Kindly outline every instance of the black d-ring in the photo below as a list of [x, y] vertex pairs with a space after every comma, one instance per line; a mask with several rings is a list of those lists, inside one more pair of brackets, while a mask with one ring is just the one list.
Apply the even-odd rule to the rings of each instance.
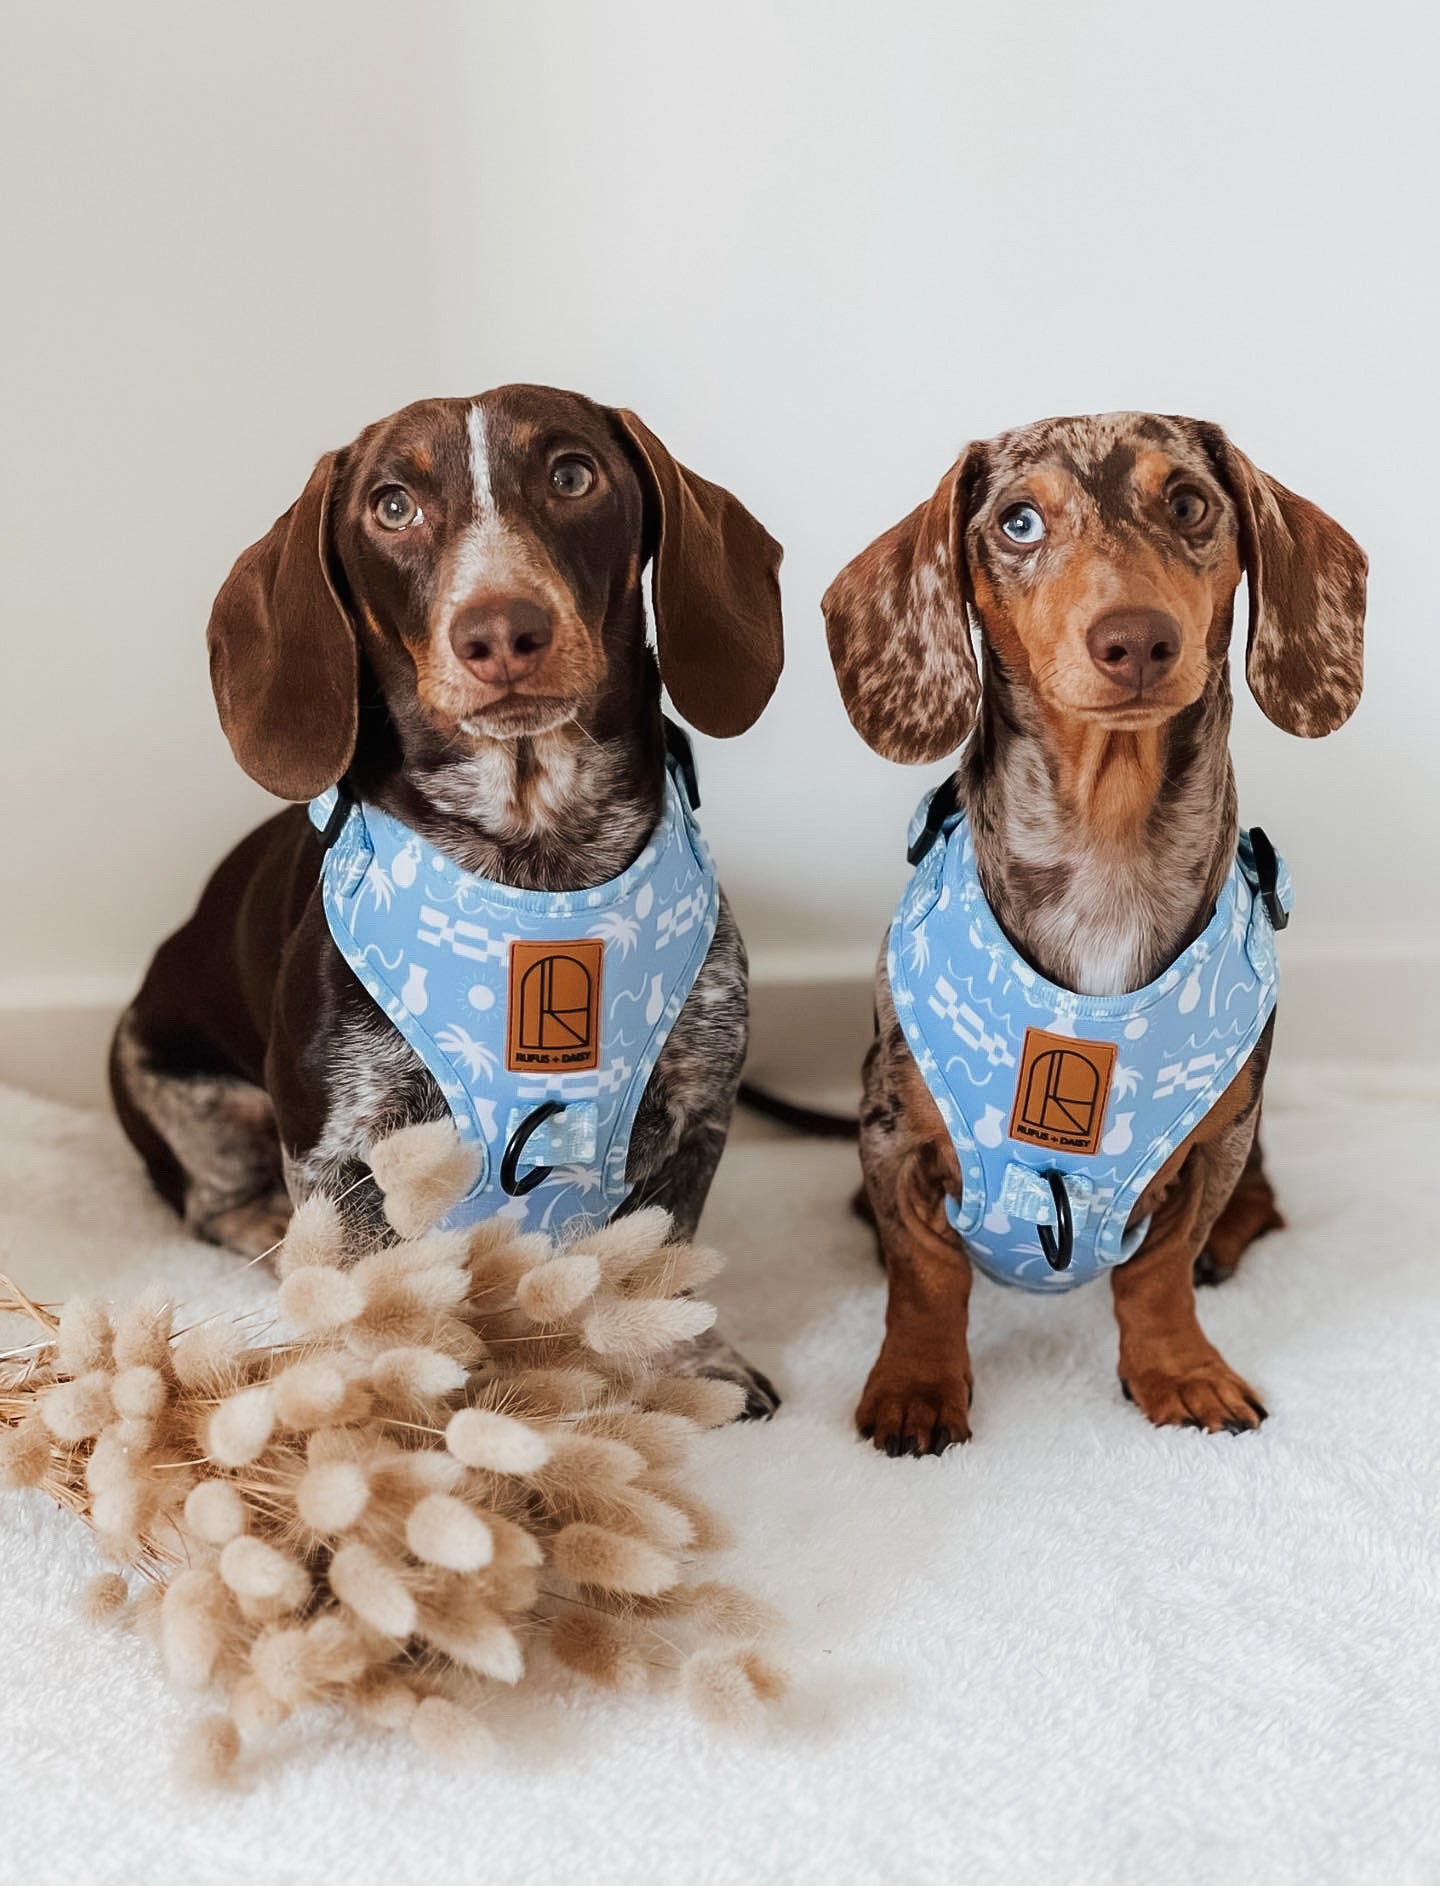
[[1042, 1175], [1048, 1182], [1054, 1202], [1059, 1233], [1058, 1242], [1050, 1226], [1041, 1224], [1037, 1227], [1042, 1250], [1049, 1265], [1056, 1272], [1069, 1269], [1073, 1253], [1073, 1221], [1069, 1197], [1062, 1175], [1057, 1171], [1052, 1169]]
[[548, 1119], [567, 1110], [565, 1104], [550, 1099], [537, 1107], [523, 1120], [510, 1137], [503, 1154], [500, 1171], [500, 1182], [503, 1190], [512, 1197], [524, 1197], [549, 1178], [554, 1169], [548, 1166], [536, 1167], [523, 1178], [517, 1176], [519, 1159], [533, 1133]]

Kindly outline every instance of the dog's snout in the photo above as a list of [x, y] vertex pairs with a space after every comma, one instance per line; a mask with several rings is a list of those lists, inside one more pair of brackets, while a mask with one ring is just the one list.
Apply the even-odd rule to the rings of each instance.
[[549, 610], [531, 599], [515, 596], [492, 596], [473, 599], [457, 612], [450, 626], [450, 644], [461, 663], [482, 681], [495, 685], [511, 684], [533, 673], [539, 666], [554, 637], [554, 624]]
[[1088, 631], [1087, 644], [1093, 662], [1106, 678], [1137, 693], [1162, 679], [1174, 665], [1181, 651], [1181, 628], [1173, 616], [1157, 608], [1115, 611], [1099, 618]]

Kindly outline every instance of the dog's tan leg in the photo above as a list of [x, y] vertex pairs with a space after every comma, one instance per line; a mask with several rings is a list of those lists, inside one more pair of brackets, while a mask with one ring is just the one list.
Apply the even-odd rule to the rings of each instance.
[[1258, 1130], [1236, 1187], [1217, 1218], [1195, 1265], [1195, 1280], [1198, 1285], [1217, 1285], [1231, 1278], [1249, 1246], [1272, 1230], [1283, 1228], [1285, 1222], [1264, 1165]]
[[1112, 1273], [1112, 1294], [1120, 1338], [1119, 1373], [1123, 1389], [1155, 1425], [1196, 1426], [1211, 1432], [1238, 1432], [1259, 1426], [1267, 1412], [1253, 1389], [1227, 1364], [1202, 1331], [1197, 1316], [1194, 1274], [1197, 1253], [1244, 1160], [1254, 1118], [1231, 1124], [1213, 1143], [1192, 1145], [1154, 1209], [1150, 1230], [1139, 1253]]
[[888, 1285], [885, 1338], [855, 1412], [858, 1431], [889, 1455], [939, 1453], [970, 1438], [969, 1418], [972, 1384], [968, 1352], [968, 1308], [972, 1275], [970, 1262], [945, 1219], [943, 1189], [937, 1186], [937, 1172], [923, 1149], [890, 1174], [877, 1210]]
[[855, 1413], [859, 1432], [890, 1455], [940, 1453], [952, 1444], [968, 1440], [972, 1382], [967, 1343], [971, 1263], [946, 1217], [946, 1195], [959, 1187], [959, 1173], [949, 1136], [904, 1040], [881, 975], [879, 1029], [867, 1059], [860, 1143], [867, 1201], [872, 1211], [889, 1284], [885, 1338]]

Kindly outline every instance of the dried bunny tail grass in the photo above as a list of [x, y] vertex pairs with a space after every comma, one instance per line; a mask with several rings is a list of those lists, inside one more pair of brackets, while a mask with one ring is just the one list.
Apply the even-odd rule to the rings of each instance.
[[16, 1489], [40, 1486], [49, 1474], [54, 1457], [54, 1438], [42, 1415], [32, 1411], [13, 1427], [0, 1427], [0, 1488]]
[[495, 1548], [493, 1535], [483, 1519], [461, 1500], [447, 1493], [438, 1492], [425, 1495], [408, 1514], [405, 1530], [406, 1543], [413, 1556], [426, 1563], [458, 1572], [476, 1572], [493, 1562]]
[[496, 1611], [487, 1607], [470, 1606], [463, 1609], [461, 1615], [452, 1619], [441, 1610], [433, 1617], [422, 1618], [421, 1633], [427, 1641], [456, 1663], [478, 1675], [513, 1686], [524, 1674], [524, 1655], [519, 1639], [514, 1631]]
[[385, 1216], [402, 1237], [413, 1237], [430, 1228], [471, 1190], [480, 1171], [480, 1149], [461, 1141], [450, 1119], [407, 1126], [372, 1144], [368, 1159], [375, 1179], [385, 1196]]
[[146, 1366], [163, 1371], [169, 1369], [173, 1308], [164, 1291], [153, 1287], [136, 1301], [114, 1314], [113, 1359], [117, 1371]]
[[229, 1694], [231, 1716], [242, 1739], [248, 1742], [262, 1740], [282, 1724], [290, 1714], [290, 1706], [273, 1693], [256, 1674], [239, 1677]]
[[572, 1433], [557, 1435], [549, 1458], [534, 1476], [541, 1490], [552, 1498], [569, 1492], [594, 1491], [603, 1495], [624, 1488], [646, 1471], [648, 1464], [644, 1455], [622, 1441], [589, 1434]]
[[104, 1302], [89, 1296], [77, 1296], [68, 1300], [62, 1308], [55, 1334], [54, 1366], [62, 1376], [77, 1377], [110, 1367], [113, 1354], [113, 1333], [109, 1314]]
[[279, 1292], [280, 1306], [286, 1317], [308, 1332], [326, 1333], [352, 1322], [365, 1308], [364, 1292], [352, 1273], [321, 1265], [309, 1265], [292, 1269], [281, 1284]]
[[544, 1417], [582, 1413], [612, 1392], [604, 1376], [592, 1369], [580, 1367], [555, 1367], [522, 1369], [496, 1378], [482, 1387], [477, 1397], [479, 1405], [503, 1404], [503, 1412]]
[[118, 1622], [129, 1604], [130, 1594], [125, 1580], [119, 1573], [104, 1573], [91, 1578], [80, 1593], [80, 1610], [86, 1621], [95, 1626], [110, 1625]]
[[626, 1215], [576, 1241], [577, 1248], [596, 1257], [606, 1279], [611, 1282], [623, 1277], [656, 1251], [669, 1237], [673, 1222], [671, 1216], [663, 1207], [651, 1206]]
[[493, 1309], [497, 1303], [511, 1297], [525, 1274], [550, 1255], [548, 1250], [542, 1255], [529, 1249], [524, 1238], [517, 1237], [496, 1219], [477, 1226], [470, 1232], [467, 1267], [470, 1273], [472, 1299], [477, 1299], [482, 1308]]
[[617, 1524], [665, 1552], [677, 1555], [695, 1543], [697, 1529], [693, 1515], [670, 1501], [638, 1487], [625, 1487], [623, 1499], [624, 1519]]
[[556, 1572], [575, 1583], [607, 1591], [645, 1597], [656, 1596], [672, 1587], [678, 1580], [678, 1570], [673, 1560], [646, 1542], [584, 1521], [570, 1524], [554, 1536], [550, 1558]]
[[696, 1424], [685, 1417], [660, 1411], [618, 1409], [583, 1415], [576, 1421], [574, 1431], [581, 1435], [595, 1435], [624, 1443], [641, 1454], [650, 1469], [681, 1468], [688, 1459], [690, 1438], [696, 1431]]
[[225, 1635], [233, 1614], [231, 1596], [214, 1567], [194, 1567], [178, 1573], [165, 1589], [160, 1607], [160, 1647], [170, 1679], [182, 1690], [200, 1691], [209, 1685], [223, 1648]]
[[633, 1398], [641, 1409], [681, 1416], [703, 1428], [716, 1428], [730, 1424], [742, 1414], [746, 1401], [746, 1391], [740, 1383], [708, 1376], [656, 1375], [635, 1386]]
[[614, 1614], [586, 1608], [570, 1612], [554, 1621], [546, 1639], [559, 1662], [595, 1683], [623, 1693], [637, 1693], [650, 1685], [653, 1665], [647, 1654], [648, 1640], [626, 1619]]
[[690, 1547], [697, 1554], [710, 1555], [729, 1549], [735, 1542], [733, 1533], [727, 1522], [685, 1488], [676, 1487], [666, 1476], [647, 1475], [642, 1490], [651, 1493], [671, 1508], [679, 1511], [689, 1522], [691, 1529]]
[[425, 1346], [403, 1345], [381, 1351], [370, 1363], [370, 1379], [377, 1392], [387, 1400], [405, 1403], [428, 1403], [442, 1399], [463, 1389], [467, 1378], [466, 1368], [454, 1357]]
[[356, 1460], [319, 1460], [306, 1468], [295, 1489], [296, 1510], [303, 1522], [317, 1533], [332, 1534], [346, 1530], [357, 1522], [370, 1500], [370, 1482], [364, 1467]]
[[784, 1695], [789, 1683], [784, 1670], [755, 1651], [699, 1651], [694, 1653], [683, 1666], [682, 1681], [686, 1697], [696, 1713], [717, 1726], [730, 1730], [752, 1728], [760, 1722], [763, 1704], [774, 1702]]
[[412, 1686], [387, 1670], [371, 1670], [358, 1684], [352, 1694], [353, 1705], [361, 1715], [375, 1727], [394, 1732], [408, 1728], [419, 1700]]
[[280, 1424], [288, 1428], [306, 1430], [328, 1424], [339, 1416], [344, 1408], [349, 1380], [346, 1372], [331, 1356], [311, 1355], [289, 1364], [274, 1378], [272, 1389], [275, 1414]]
[[716, 1306], [693, 1299], [597, 1299], [583, 1323], [585, 1343], [597, 1354], [624, 1362], [640, 1361], [699, 1335], [716, 1321]]
[[780, 1614], [773, 1606], [738, 1587], [721, 1581], [705, 1581], [685, 1589], [684, 1611], [711, 1635], [739, 1642], [756, 1643], [775, 1633], [782, 1623]]
[[665, 1245], [640, 1262], [624, 1277], [622, 1286], [625, 1296], [640, 1298], [676, 1296], [703, 1286], [723, 1270], [725, 1261], [720, 1253], [708, 1247], [673, 1243]]
[[532, 1474], [544, 1466], [550, 1457], [551, 1445], [546, 1437], [520, 1421], [486, 1408], [466, 1408], [452, 1416], [445, 1430], [445, 1443], [450, 1452], [466, 1466], [501, 1474]]
[[220, 1403], [210, 1416], [206, 1426], [206, 1445], [209, 1455], [222, 1466], [237, 1468], [252, 1463], [264, 1449], [274, 1430], [276, 1414], [274, 1391], [271, 1385], [262, 1383], [239, 1391]]
[[134, 1364], [122, 1370], [113, 1378], [111, 1393], [116, 1412], [122, 1417], [140, 1421], [152, 1421], [162, 1413], [169, 1399], [169, 1388], [159, 1368], [149, 1364]]
[[250, 1662], [256, 1678], [266, 1691], [288, 1709], [319, 1700], [360, 1680], [369, 1665], [369, 1648], [349, 1621], [334, 1611], [324, 1612], [305, 1625], [285, 1625], [264, 1630], [251, 1647]]
[[310, 1595], [313, 1583], [306, 1569], [287, 1554], [258, 1538], [242, 1534], [225, 1545], [219, 1557], [219, 1573], [225, 1583], [239, 1598], [273, 1602], [290, 1610], [298, 1609]]
[[192, 1789], [212, 1789], [232, 1780], [241, 1750], [240, 1731], [230, 1715], [216, 1713], [206, 1716], [189, 1730], [179, 1749], [176, 1760], [176, 1777], [182, 1786]]
[[234, 1385], [240, 1371], [244, 1342], [243, 1330], [234, 1323], [212, 1319], [195, 1325], [178, 1338], [170, 1352], [171, 1365], [182, 1388], [199, 1395], [216, 1394]]
[[520, 1278], [515, 1292], [518, 1308], [534, 1322], [543, 1326], [571, 1318], [593, 1295], [602, 1280], [599, 1260], [589, 1253], [578, 1253], [554, 1258], [531, 1269]]
[[308, 1268], [337, 1268], [343, 1265], [349, 1252], [345, 1223], [338, 1202], [326, 1194], [316, 1192], [295, 1208], [275, 1260], [276, 1275], [283, 1281], [295, 1271]]
[[242, 1535], [247, 1530], [247, 1507], [240, 1493], [232, 1483], [223, 1479], [205, 1479], [196, 1484], [187, 1495], [183, 1510], [186, 1525], [201, 1541], [222, 1547]]
[[386, 1637], [402, 1640], [412, 1635], [418, 1622], [417, 1604], [399, 1568], [363, 1542], [351, 1541], [340, 1546], [332, 1556], [329, 1569], [329, 1581], [334, 1594], [364, 1622]]
[[455, 1765], [475, 1765], [489, 1760], [495, 1752], [494, 1737], [472, 1713], [447, 1698], [435, 1695], [421, 1697], [409, 1720], [409, 1732], [415, 1743], [431, 1756]]
[[113, 1416], [112, 1385], [114, 1378], [108, 1371], [95, 1369], [56, 1385], [45, 1392], [40, 1403], [42, 1418], [56, 1440], [75, 1445], [96, 1436]]

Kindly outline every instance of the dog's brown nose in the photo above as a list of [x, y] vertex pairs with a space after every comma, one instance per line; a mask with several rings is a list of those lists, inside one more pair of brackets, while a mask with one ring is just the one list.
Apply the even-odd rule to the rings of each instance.
[[450, 627], [450, 640], [456, 656], [478, 679], [493, 685], [512, 683], [534, 673], [553, 640], [554, 628], [549, 611], [530, 599], [512, 596], [474, 598], [457, 612]]
[[1181, 627], [1170, 614], [1157, 609], [1119, 610], [1098, 618], [1087, 634], [1087, 645], [1093, 661], [1106, 678], [1137, 693], [1164, 678], [1181, 653]]

